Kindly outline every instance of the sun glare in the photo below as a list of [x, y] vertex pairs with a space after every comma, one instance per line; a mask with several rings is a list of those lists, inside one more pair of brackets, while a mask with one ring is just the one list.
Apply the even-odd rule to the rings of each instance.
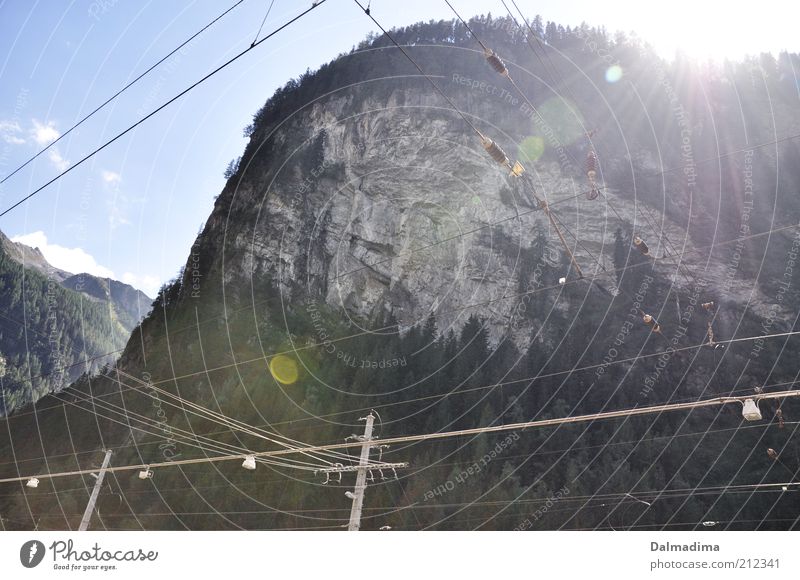
[[[678, 53], [699, 60], [712, 59], [720, 62], [725, 59], [739, 60], [748, 55], [757, 55], [763, 52], [778, 52], [785, 49], [792, 50], [793, 46], [786, 46], [786, 39], [794, 39], [791, 29], [795, 9], [788, 3], [766, 1], [753, 6], [719, 1], [674, 0], [666, 5], [627, 1], [605, 3], [602, 14], [593, 14], [594, 18], [611, 28], [627, 32], [634, 31], [643, 40], [651, 44], [663, 57], [671, 59]], [[759, 11], [762, 22], [770, 22], [767, 26], [754, 23], [754, 11]]]

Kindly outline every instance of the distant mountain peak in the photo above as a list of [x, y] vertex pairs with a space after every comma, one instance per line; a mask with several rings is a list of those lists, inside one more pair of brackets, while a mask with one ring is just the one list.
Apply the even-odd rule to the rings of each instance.
[[8, 256], [15, 261], [27, 268], [33, 269], [60, 283], [75, 274], [56, 267], [48, 262], [39, 248], [26, 245], [19, 242], [15, 242], [8, 238], [4, 233], [0, 231], [0, 244]]

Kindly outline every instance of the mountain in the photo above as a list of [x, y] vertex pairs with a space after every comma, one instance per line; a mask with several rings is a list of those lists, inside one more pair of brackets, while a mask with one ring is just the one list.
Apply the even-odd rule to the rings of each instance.
[[141, 292], [118, 281], [101, 279], [88, 274], [73, 275], [50, 265], [38, 249], [13, 242], [0, 232], [0, 346], [3, 374], [3, 395], [0, 399], [0, 415], [7, 414], [52, 392], [59, 392], [84, 373], [93, 372], [114, 361], [125, 345], [133, 330], [148, 311], [151, 300]]
[[61, 281], [61, 285], [67, 288], [83, 294], [98, 301], [109, 304], [114, 315], [129, 332], [133, 330], [149, 311], [153, 299], [149, 297], [141, 291], [127, 284], [111, 279], [97, 277], [86, 273], [72, 275]]
[[55, 280], [60, 283], [74, 275], [70, 273], [52, 266], [44, 257], [39, 248], [32, 248], [24, 244], [12, 241], [2, 232], [0, 232], [0, 245], [7, 256], [18, 263], [23, 265], [28, 268], [35, 270], [47, 277]]
[[[790, 68], [800, 66], [798, 55], [763, 56], [715, 68], [680, 59], [666, 63], [640, 41], [583, 26], [573, 30], [550, 23], [538, 30], [544, 52], [508, 19], [480, 17], [470, 27], [503, 58], [535, 112], [504, 77], [495, 74], [464, 27], [444, 20], [391, 31], [464, 116], [457, 111], [385, 37], [368, 38], [356, 49], [280, 88], [254, 116], [249, 141], [177, 277], [165, 287], [113, 366], [81, 378], [59, 396], [40, 399], [36, 414], [17, 412], [0, 431], [0, 450], [14, 461], [0, 466], [0, 477], [97, 468], [104, 448], [114, 448], [113, 465], [152, 465], [173, 460], [278, 449], [277, 441], [333, 444], [362, 431], [364, 414], [378, 411], [378, 438], [520, 422], [732, 394], [752, 394], [754, 387], [794, 384], [796, 337], [705, 346], [710, 324], [717, 342], [793, 330], [799, 308], [796, 224], [800, 222], [798, 146], [792, 139], [756, 149], [755, 145], [800, 132], [800, 116]], [[367, 492], [363, 529], [544, 529], [647, 526], [651, 529], [692, 529], [711, 519], [735, 529], [789, 529], [800, 515], [800, 507], [778, 491], [746, 495], [720, 492], [731, 485], [782, 482], [798, 465], [796, 432], [776, 417], [800, 417], [800, 406], [790, 399], [760, 403], [764, 421], [747, 425], [733, 405], [609, 421], [391, 446], [382, 459], [412, 464], [384, 482], [376, 472]], [[254, 473], [231, 461], [155, 468], [152, 479], [121, 470], [101, 498], [94, 529], [287, 529], [346, 525], [352, 474], [324, 485], [319, 456], [296, 456], [301, 463], [260, 464]], [[26, 530], [36, 518], [48, 529], [75, 528], [87, 496], [67, 479], [41, 482], [36, 491], [4, 483], [0, 512]], [[512, 177], [489, 157], [475, 131], [493, 139], [527, 168], [523, 178]], [[603, 196], [590, 200], [584, 162], [596, 150]], [[579, 277], [552, 224], [556, 222], [585, 277]], [[549, 220], [534, 195], [547, 197], [556, 218]], [[661, 334], [642, 322], [642, 310], [660, 321]], [[627, 492], [641, 494], [651, 505], [627, 503]], [[648, 257], [634, 249], [634, 237], [646, 238]], [[608, 81], [611, 66], [621, 69], [624, 81]], [[781, 464], [766, 454], [767, 447], [778, 451]]]

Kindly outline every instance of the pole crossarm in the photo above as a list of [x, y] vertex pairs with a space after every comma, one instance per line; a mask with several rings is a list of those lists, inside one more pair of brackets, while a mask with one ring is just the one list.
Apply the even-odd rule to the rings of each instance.
[[343, 465], [319, 469], [314, 472], [317, 473], [335, 473], [356, 472], [359, 470], [366, 470], [397, 469], [410, 467], [408, 462], [399, 462], [397, 463], [373, 463], [365, 465]]

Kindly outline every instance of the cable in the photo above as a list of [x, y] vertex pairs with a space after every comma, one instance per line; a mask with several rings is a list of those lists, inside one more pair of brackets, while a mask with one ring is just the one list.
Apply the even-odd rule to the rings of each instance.
[[[116, 369], [118, 373], [124, 375], [130, 379], [167, 397], [177, 400], [182, 404], [198, 410], [191, 413], [228, 428], [235, 429], [247, 434], [260, 438], [287, 449], [295, 449], [307, 444], [289, 438], [277, 432], [268, 432], [232, 418], [187, 400], [166, 390], [156, 387], [152, 383], [148, 383], [120, 370]], [[328, 455], [336, 459], [351, 459], [349, 455], [334, 453]], [[285, 439], [292, 443], [287, 443], [275, 440], [273, 436]], [[184, 408], [169, 402], [165, 402], [186, 412]], [[145, 392], [144, 394], [153, 398], [158, 398]], [[321, 460], [330, 465], [334, 464], [329, 461]], [[120, 381], [115, 381], [121, 385], [125, 385]], [[137, 388], [137, 392], [143, 392]], [[369, 460], [371, 464], [376, 462]]]
[[164, 103], [94, 150], [41, 186], [11, 205], [0, 213], [0, 218], [36, 195], [53, 183], [82, 164], [89, 159], [125, 135], [181, 97], [189, 92], [276, 34], [292, 24], [313, 10], [325, 3], [328, 0], [320, 0], [313, 3], [311, 7], [305, 10], [270, 33], [262, 39], [239, 53]]
[[[485, 229], [494, 227], [503, 223], [508, 222], [544, 209], [542, 205], [496, 221], [487, 223], [483, 225], [467, 231], [459, 233], [435, 242], [383, 259], [374, 262], [345, 272], [336, 276], [334, 280], [342, 277], [389, 262], [398, 258], [414, 254], [418, 252], [432, 248], [442, 244], [477, 232]], [[550, 206], [574, 200], [583, 196], [586, 192], [582, 192], [573, 196], [561, 199], [550, 204]]]
[[[778, 139], [725, 153], [715, 157], [711, 157], [698, 161], [693, 162], [694, 166], [715, 161], [740, 153], [762, 148], [766, 146], [780, 143], [800, 137], [800, 133], [783, 137]], [[675, 166], [647, 176], [648, 177], [656, 177], [661, 175], [667, 173], [681, 169], [684, 169], [684, 166]]]
[[420, 66], [411, 56], [375, 18], [368, 9], [363, 6], [359, 0], [353, 0], [359, 7], [373, 22], [382, 32], [403, 54], [428, 81], [441, 96], [447, 101], [450, 106], [477, 135], [482, 141], [486, 138], [477, 128], [446, 94], [430, 76], [426, 74]]
[[[158, 384], [175, 381], [208, 372], [256, 362], [275, 356], [294, 354], [300, 351], [321, 346], [325, 343], [316, 343], [284, 351], [266, 354], [251, 359], [200, 371], [153, 382], [152, 384]], [[561, 371], [535, 377], [500, 383], [486, 387], [479, 387], [480, 389], [491, 388], [497, 386], [539, 379], [593, 369], [608, 365], [634, 361], [655, 356], [661, 356], [663, 351], [602, 364]], [[477, 306], [493, 303], [498, 301], [521, 297], [563, 287], [559, 284], [513, 295], [500, 297], [500, 298], [467, 305], [445, 312], [445, 314], [453, 313]], [[770, 234], [778, 231], [800, 227], [800, 223], [796, 225], [784, 226], [769, 231], [741, 238], [715, 243], [705, 247], [698, 248], [694, 250], [702, 250], [761, 236]], [[362, 332], [330, 340], [331, 343], [338, 342], [376, 332], [392, 329], [393, 325], [375, 330]], [[792, 335], [792, 333], [783, 333], [779, 334], [723, 341], [717, 342], [720, 344], [765, 338], [771, 338]], [[603, 272], [611, 274], [638, 267], [651, 265], [649, 261]], [[707, 345], [703, 344], [675, 349], [675, 352], [700, 348]], [[566, 281], [566, 284], [573, 284], [578, 280]], [[32, 412], [14, 414], [14, 416], [21, 416]], [[441, 395], [434, 395], [427, 398], [438, 397]], [[215, 317], [207, 320], [214, 320], [221, 317]], [[252, 305], [244, 308], [252, 308]], [[365, 411], [370, 409], [364, 407]], [[101, 397], [106, 395], [97, 395]], [[189, 329], [193, 327], [185, 327]]]
[[[98, 417], [156, 437], [163, 437], [163, 424], [158, 421], [107, 402], [100, 405], [93, 401], [92, 405], [125, 418], [127, 422], [125, 423], [91, 409], [81, 406], [76, 403], [59, 398], [57, 393], [53, 395], [65, 403], [90, 413]], [[224, 454], [238, 453], [241, 458], [250, 454], [249, 450], [216, 441], [202, 435], [198, 435], [170, 425], [169, 432], [177, 438], [178, 442], [198, 448], [207, 453], [211, 452]], [[306, 463], [306, 467], [280, 463], [269, 463], [276, 466], [297, 468], [312, 471], [319, 467]], [[155, 432], [139, 427], [130, 424], [131, 419], [139, 423], [158, 430]], [[305, 462], [291, 461], [300, 464]]]
[[142, 73], [124, 86], [91, 112], [85, 116], [50, 143], [34, 155], [3, 178], [0, 182], [2, 184], [45, 152], [97, 113], [166, 60], [241, 4], [245, 0], [239, 0], [167, 54], [152, 65]]
[[[672, 439], [702, 435], [706, 435], [750, 429], [774, 427], [772, 423], [761, 424], [738, 427], [707, 430], [666, 436], [661, 435], [633, 440], [617, 441], [595, 445], [565, 448], [545, 451], [535, 451], [528, 454], [510, 455], [503, 456], [507, 459], [534, 456], [542, 456], [622, 445], [626, 445], [657, 441], [663, 439]], [[317, 417], [322, 418], [343, 414], [353, 415], [371, 409], [410, 403], [431, 398], [452, 396], [483, 389], [494, 388], [494, 386], [485, 386], [457, 391], [442, 395], [435, 395], [391, 403], [384, 405], [320, 415]], [[48, 455], [49, 460], [61, 457], [73, 457], [80, 455], [96, 454], [98, 449], [88, 450], [71, 453]], [[41, 461], [45, 456], [38, 456], [30, 458], [6, 462], [0, 462], [0, 466], [9, 465], [17, 465], [27, 462]], [[205, 436], [229, 433], [229, 429], [205, 432]], [[434, 467], [439, 468], [446, 466], [460, 465], [465, 462], [453, 462], [451, 463], [437, 463]], [[314, 418], [302, 418], [297, 420], [289, 420], [282, 422], [295, 424], [303, 421], [307, 421]], [[160, 442], [150, 442], [148, 443], [139, 443], [139, 446], [156, 445]], [[784, 425], [798, 425], [800, 422], [786, 421]], [[735, 391], [729, 393], [752, 391], [748, 388]], [[779, 383], [775, 385], [764, 385], [762, 389], [784, 384]], [[269, 423], [274, 426], [282, 423]], [[109, 447], [122, 448], [119, 446], [111, 446]], [[785, 384], [795, 384], [794, 381]], [[85, 487], [79, 489], [85, 491]]]
[[[685, 253], [690, 251], [695, 252], [714, 249], [723, 246], [769, 235], [779, 232], [800, 227], [800, 223], [796, 224], [783, 226], [759, 233], [714, 243], [704, 246], [687, 249]], [[559, 288], [579, 282], [581, 280], [570, 280], [562, 284], [550, 286], [526, 292], [515, 294], [477, 303], [468, 304], [442, 313], [443, 314], [452, 314], [472, 307], [485, 305], [505, 300], [527, 296]], [[262, 356], [235, 364], [244, 364], [280, 355], [286, 355], [302, 350], [306, 350], [324, 345], [326, 343], [317, 343], [310, 345], [289, 350], [266, 354]], [[613, 269], [607, 269], [593, 278], [585, 279], [591, 282], [598, 276], [615, 274], [636, 268], [647, 266], [652, 266], [652, 262], [643, 262]], [[254, 303], [234, 310], [229, 313], [211, 317], [199, 322], [201, 323], [212, 322], [238, 312], [251, 309], [259, 305], [265, 304], [267, 300]], [[395, 326], [387, 326], [378, 329], [357, 333], [343, 337], [333, 339], [329, 342], [342, 341], [386, 330], [391, 330]], [[194, 324], [170, 332], [175, 334], [189, 330], [196, 329], [198, 325]], [[121, 351], [117, 350], [102, 354], [90, 360], [94, 360]], [[48, 376], [52, 373], [46, 373], [33, 378]], [[84, 363], [79, 362], [64, 368], [68, 368]], [[503, 220], [506, 221], [517, 218], [513, 216]], [[659, 263], [665, 263], [667, 259], [660, 259]], [[161, 383], [173, 380], [167, 379], [157, 382]], [[461, 236], [457, 235], [451, 237], [448, 241]], [[682, 256], [682, 254], [668, 258], [672, 259]], [[558, 203], [569, 200], [564, 199], [553, 203]], [[193, 376], [202, 372], [198, 372], [190, 375], [183, 376]], [[216, 367], [219, 368], [227, 368], [235, 365], [228, 365], [228, 367]], [[467, 232], [460, 235], [467, 235], [472, 232]], [[416, 251], [420, 251], [428, 248], [424, 247]]]
[[[242, 422], [235, 422], [239, 425], [234, 425], [234, 421], [219, 413], [215, 414], [216, 413], [201, 406], [185, 400], [180, 397], [169, 392], [150, 385], [144, 381], [142, 381], [135, 377], [117, 369], [117, 373], [121, 373], [145, 386], [150, 386], [154, 391], [160, 392], [166, 396], [177, 399], [181, 402], [192, 406], [197, 409], [203, 410], [212, 415], [211, 420], [217, 424], [231, 428], [237, 427], [241, 430], [248, 434], [265, 439], [280, 446], [286, 447], [286, 444], [273, 440], [258, 433], [253, 432], [254, 428]], [[122, 412], [116, 412], [129, 420], [131, 412], [124, 408], [107, 402], [105, 409], [115, 412], [114, 409], [122, 409]], [[154, 426], [159, 429], [163, 427], [159, 422], [137, 413], [132, 414], [142, 418], [138, 421], [150, 426]], [[80, 399], [85, 402], [90, 402], [94, 405], [97, 405], [97, 401], [93, 401], [94, 397], [91, 397], [91, 402], [82, 392], [78, 391], [72, 395]], [[119, 384], [121, 386], [131, 387], [112, 377], [100, 373], [100, 375]], [[27, 329], [27, 325], [10, 317], [4, 316], [9, 320], [21, 325]], [[190, 433], [187, 437], [199, 443], [199, 439], [195, 433]], [[70, 402], [60, 397], [58, 393], [52, 393], [55, 398], [66, 403]], [[187, 413], [185, 409], [167, 401], [166, 403]], [[209, 417], [196, 413], [192, 413], [205, 419], [209, 419]], [[176, 428], [171, 428], [170, 431], [176, 430], [185, 433], [189, 432]], [[157, 397], [145, 392], [147, 396], [157, 399], [161, 402]], [[93, 411], [89, 411], [96, 415], [108, 419], [108, 417], [100, 415]], [[44, 336], [46, 336], [43, 332], [33, 331]], [[225, 422], [218, 420], [222, 417], [225, 417]], [[209, 440], [213, 444], [217, 444], [217, 441]], [[329, 454], [338, 458], [339, 454]], [[229, 452], [231, 448], [236, 449], [234, 445], [228, 448]], [[278, 436], [287, 439], [287, 437], [278, 434]], [[208, 441], [208, 437], [200, 437]], [[239, 448], [243, 451], [247, 451], [245, 448]], [[344, 455], [345, 460], [350, 456]], [[325, 462], [330, 466], [332, 462]], [[262, 430], [258, 430], [262, 433], [266, 433]], [[293, 441], [295, 444], [300, 442]], [[116, 420], [115, 422], [122, 424]], [[77, 405], [74, 406], [81, 408]]]
[[[530, 33], [530, 35], [525, 35], [526, 42], [550, 76], [556, 86], [559, 84], [567, 90], [576, 105], [578, 101], [558, 69], [554, 64], [549, 54], [519, 7], [515, 0], [511, 0]], [[530, 36], [534, 38], [542, 53], [547, 59], [552, 70], [548, 70], [530, 42]], [[504, 6], [516, 24], [521, 28], [506, 4], [504, 0], [501, 0]]]
[[[557, 426], [563, 424], [569, 424], [627, 417], [681, 410], [691, 410], [699, 408], [737, 403], [743, 404], [747, 399], [762, 400], [795, 397], [800, 396], [800, 390], [794, 390], [737, 397], [718, 397], [685, 403], [677, 403], [627, 409], [575, 416], [524, 422], [505, 425], [480, 427], [453, 431], [384, 438], [381, 443], [390, 445], [400, 443], [437, 440], [449, 438], [525, 429]], [[235, 455], [178, 460], [169, 462], [108, 467], [107, 472], [115, 472], [197, 464], [241, 459], [241, 454]], [[287, 449], [252, 453], [257, 458], [281, 456], [293, 453], [335, 450], [364, 445], [359, 441], [306, 447], [301, 449]], [[97, 470], [77, 470], [67, 472], [36, 475], [37, 479], [47, 479], [87, 474]], [[0, 483], [26, 481], [33, 476], [0, 479]]]
[[265, 15], [252, 43], [251, 42], [251, 47], [254, 46], [272, 9], [275, 0], [271, 0], [268, 8]]

